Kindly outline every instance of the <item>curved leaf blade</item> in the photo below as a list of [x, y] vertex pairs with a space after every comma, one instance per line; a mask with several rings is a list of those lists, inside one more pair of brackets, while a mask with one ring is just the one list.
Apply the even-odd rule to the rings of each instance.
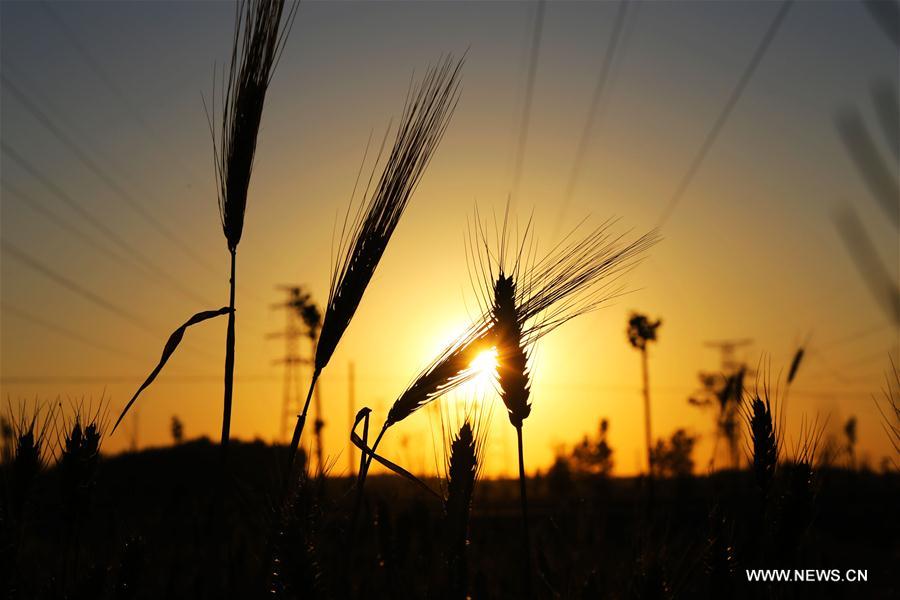
[[223, 307], [217, 310], [202, 311], [194, 315], [172, 333], [167, 341], [158, 364], [135, 393], [123, 410], [112, 429], [112, 432], [114, 432], [128, 411], [140, 395], [156, 378], [164, 366], [180, 344], [188, 327], [213, 318], [230, 313], [232, 309], [228, 307]]

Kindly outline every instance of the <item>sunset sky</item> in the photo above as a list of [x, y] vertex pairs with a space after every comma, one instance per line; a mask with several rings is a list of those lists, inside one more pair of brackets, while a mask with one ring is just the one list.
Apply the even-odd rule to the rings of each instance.
[[[303, 2], [267, 98], [238, 261], [236, 381], [232, 431], [237, 438], [276, 440], [280, 424], [283, 340], [265, 337], [285, 326], [278, 284], [303, 284], [321, 302], [327, 295], [333, 230], [348, 203], [369, 136], [379, 140], [401, 112], [409, 81], [447, 53], [466, 54], [458, 109], [322, 381], [326, 450], [338, 475], [347, 471], [348, 364], [355, 363], [357, 407], [370, 406], [379, 425], [392, 402], [435, 353], [467, 325], [475, 305], [465, 261], [465, 227], [475, 211], [502, 211], [511, 194], [520, 220], [534, 213], [537, 239], [545, 249], [584, 219], [586, 229], [617, 216], [619, 230], [640, 234], [656, 226], [782, 4], [775, 2], [630, 2], [570, 202], [573, 164], [619, 9], [618, 2], [548, 2], [544, 8], [530, 110], [523, 120], [537, 4], [522, 2]], [[575, 320], [540, 341], [533, 366], [533, 411], [524, 426], [528, 469], [546, 469], [559, 446], [570, 446], [608, 417], [617, 474], [638, 473], [644, 460], [640, 357], [624, 336], [628, 314], [635, 309], [664, 320], [650, 357], [654, 438], [684, 428], [703, 437], [694, 459], [702, 472], [712, 449], [713, 415], [686, 403], [698, 386], [697, 371], [719, 369], [720, 354], [705, 341], [752, 337], [738, 355], [755, 367], [762, 357], [782, 379], [799, 344], [810, 342], [787, 408], [788, 439], [795, 441], [801, 418], [819, 418], [836, 437], [851, 414], [859, 418], [859, 453], [875, 467], [890, 449], [874, 402], [898, 353], [898, 329], [870, 292], [834, 225], [839, 207], [852, 204], [896, 285], [900, 272], [897, 230], [881, 212], [840, 140], [834, 121], [839, 109], [856, 107], [885, 157], [892, 156], [873, 109], [871, 87], [876, 80], [898, 85], [898, 52], [860, 2], [798, 2], [789, 13], [687, 189], [662, 227], [663, 240], [628, 278], [629, 293], [602, 310]], [[235, 11], [229, 2], [1, 3], [2, 251], [0, 262], [0, 393], [6, 401], [106, 401], [113, 420], [155, 363], [170, 332], [196, 311], [228, 305], [228, 254], [217, 211], [211, 142], [203, 105], [213, 97], [213, 77], [229, 59]], [[193, 327], [171, 362], [104, 448], [114, 452], [129, 448], [136, 426], [140, 447], [171, 443], [170, 418], [178, 414], [189, 437], [218, 435], [221, 425], [225, 319]], [[386, 455], [415, 472], [432, 470], [441, 426], [436, 411], [423, 411], [393, 429], [382, 446]], [[487, 475], [514, 472], [515, 437], [501, 406], [496, 406], [487, 448]], [[523, 122], [527, 122], [520, 182], [514, 182]], [[477, 395], [463, 388], [456, 401]]]

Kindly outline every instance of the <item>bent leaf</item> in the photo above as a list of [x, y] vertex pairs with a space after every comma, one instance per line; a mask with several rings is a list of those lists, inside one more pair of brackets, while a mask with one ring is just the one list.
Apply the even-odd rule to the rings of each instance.
[[360, 421], [365, 421], [366, 424], [364, 428], [366, 439], [368, 436], [367, 432], [370, 409], [364, 407], [357, 415], [351, 434], [351, 441], [364, 455], [368, 455], [388, 469], [397, 474], [416, 484], [435, 497], [442, 499], [441, 495], [436, 492], [421, 480], [405, 469], [385, 458], [373, 452], [371, 448], [367, 445], [368, 439], [365, 440], [356, 433], [356, 429]]
[[128, 411], [135, 402], [142, 391], [148, 387], [155, 379], [176, 349], [181, 342], [187, 328], [191, 326], [215, 317], [230, 313], [232, 309], [224, 307], [217, 310], [205, 311], [195, 314], [186, 322], [172, 333], [167, 342], [163, 350], [162, 355], [158, 364], [135, 393], [118, 418], [112, 430], [114, 432]]

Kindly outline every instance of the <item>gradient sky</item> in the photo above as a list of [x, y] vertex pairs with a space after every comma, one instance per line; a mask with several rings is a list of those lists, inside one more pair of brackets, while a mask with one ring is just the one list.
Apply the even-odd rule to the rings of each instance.
[[[786, 369], [798, 344], [811, 340], [787, 410], [788, 433], [795, 438], [802, 417], [828, 419], [828, 432], [838, 435], [848, 416], [859, 417], [859, 452], [876, 464], [890, 450], [873, 401], [898, 350], [898, 331], [874, 300], [836, 230], [834, 213], [845, 202], [853, 205], [892, 276], [898, 277], [898, 233], [882, 215], [845, 151], [833, 123], [837, 110], [855, 105], [877, 132], [869, 86], [878, 79], [897, 83], [897, 51], [858, 2], [840, 1], [795, 4], [688, 190], [663, 228], [664, 239], [629, 277], [630, 293], [600, 312], [572, 321], [539, 344], [534, 367], [533, 411], [525, 427], [528, 468], [548, 467], [556, 447], [570, 445], [608, 416], [618, 474], [634, 473], [641, 467], [643, 431], [639, 358], [623, 334], [628, 314], [635, 308], [665, 320], [650, 356], [654, 434], [667, 436], [682, 426], [703, 437], [695, 459], [705, 466], [712, 444], [712, 415], [685, 402], [697, 385], [697, 370], [718, 370], [719, 354], [705, 340], [752, 337], [740, 356], [755, 366], [764, 352], [775, 375]], [[228, 61], [234, 13], [228, 2], [1, 3], [2, 253], [0, 257], [0, 393], [8, 399], [107, 399], [115, 416], [156, 362], [167, 335], [191, 313], [227, 304], [229, 258], [217, 215], [211, 146], [201, 97], [211, 98], [214, 72]], [[536, 4], [522, 2], [303, 3], [267, 99], [238, 262], [236, 390], [232, 430], [237, 437], [273, 440], [279, 433], [283, 341], [265, 337], [283, 326], [285, 316], [268, 305], [280, 300], [275, 284], [302, 283], [321, 301], [327, 294], [332, 228], [347, 204], [369, 135], [379, 138], [400, 112], [410, 78], [447, 53], [468, 52], [459, 107], [321, 384], [326, 408], [326, 450], [346, 472], [348, 363], [355, 362], [357, 406], [370, 405], [379, 424], [391, 403], [438, 348], [465, 325], [474, 305], [465, 264], [464, 230], [476, 202], [483, 211], [502, 210], [513, 185]], [[772, 2], [632, 2], [572, 200], [565, 207], [565, 190], [619, 5], [613, 2], [547, 3], [516, 208], [520, 216], [535, 211], [537, 237], [545, 246], [586, 217], [589, 225], [616, 216], [622, 230], [645, 231], [655, 226], [781, 4]], [[165, 371], [138, 403], [140, 446], [169, 443], [169, 418], [177, 413], [189, 436], [219, 435], [225, 319], [194, 327]], [[423, 411], [397, 427], [383, 445], [386, 454], [415, 471], [432, 469], [440, 422], [434, 411]], [[515, 438], [502, 409], [496, 409], [488, 447], [488, 474], [511, 473]], [[136, 422], [131, 418], [104, 446], [112, 452], [128, 447]], [[59, 284], [59, 275], [90, 291], [105, 307]]]

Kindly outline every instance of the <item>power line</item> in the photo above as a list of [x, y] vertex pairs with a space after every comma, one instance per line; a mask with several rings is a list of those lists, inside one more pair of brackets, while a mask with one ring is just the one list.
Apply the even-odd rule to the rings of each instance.
[[6, 302], [0, 302], [0, 309], [5, 313], [11, 314], [23, 320], [44, 328], [70, 340], [75, 341], [87, 346], [107, 352], [116, 356], [126, 356], [133, 359], [142, 361], [145, 359], [127, 350], [107, 345], [103, 343], [89, 338], [75, 331], [63, 326], [53, 323], [10, 304]]
[[512, 191], [513, 202], [517, 199], [518, 191], [524, 159], [524, 153], [527, 141], [536, 72], [540, 51], [540, 45], [545, 6], [545, 0], [539, 0], [537, 8], [531, 45], [531, 50], [528, 69], [522, 118], [519, 129], [519, 136], [513, 180]]
[[[62, 135], [66, 137], [71, 141], [71, 136], [66, 136], [61, 131], [59, 127], [53, 123], [50, 117], [46, 116], [46, 111], [41, 111], [36, 102], [27, 98], [25, 92], [23, 92], [21, 86], [16, 86], [20, 95], [16, 97], [21, 100], [20, 101], [24, 99], [23, 106], [30, 102], [30, 107], [36, 111], [44, 115], [46, 120], [45, 127], [48, 123], [52, 126]], [[253, 289], [243, 285], [238, 285], [238, 290], [245, 296], [254, 302], [261, 305], [264, 303], [262, 299], [251, 290]], [[202, 267], [209, 273], [213, 275], [218, 279], [220, 272], [194, 252], [194, 261], [200, 261]], [[39, 97], [42, 104], [57, 114], [61, 112], [58, 107], [53, 105], [52, 101], [45, 97]], [[7, 64], [5, 70], [11, 70], [16, 74], [16, 78], [22, 80], [28, 80], [27, 76], [17, 69], [12, 66]], [[182, 241], [180, 244], [176, 241], [176, 245], [179, 245], [184, 250], [186, 246], [188, 252], [192, 252], [189, 245]], [[91, 152], [83, 151], [83, 156], [86, 156], [96, 164], [96, 159], [91, 159]], [[103, 158], [107, 165], [114, 162], [107, 156]], [[36, 119], [41, 120], [33, 111], [32, 114]], [[9, 78], [7, 74], [5, 81], [9, 84]], [[122, 171], [117, 166], [113, 171]], [[109, 170], [108, 168], [103, 171], [108, 174]], [[16, 90], [12, 90], [14, 95]], [[170, 233], [174, 236], [176, 234]], [[120, 188], [123, 186], [117, 186]]]
[[86, 245], [120, 263], [129, 267], [134, 266], [123, 256], [111, 249], [101, 244], [93, 237], [72, 224], [49, 209], [33, 197], [23, 192], [16, 186], [4, 179], [0, 179], [0, 186], [6, 193], [5, 198], [18, 198], [19, 205], [24, 206], [37, 213], [64, 231], [68, 232]]
[[[55, 271], [46, 265], [30, 256], [24, 251], [5, 239], [0, 239], [0, 246], [6, 255], [14, 258], [28, 268], [44, 276], [55, 283], [101, 308], [131, 323], [136, 327], [151, 335], [155, 338], [159, 338], [159, 331], [165, 329], [152, 323], [124, 308], [106, 300], [97, 294]], [[182, 344], [197, 353], [209, 358], [219, 359], [203, 349], [189, 344]]]
[[[12, 61], [8, 61], [2, 66], [6, 76], [16, 82], [20, 89], [27, 91], [32, 99], [48, 114], [54, 116], [57, 122], [64, 124], [69, 135], [79, 140], [90, 152], [94, 159], [104, 164], [108, 171], [114, 172], [121, 181], [128, 185], [130, 189], [135, 189], [136, 185], [133, 173], [129, 172], [129, 166], [135, 164], [128, 155], [119, 153], [113, 154], [101, 146], [88, 144], [88, 141], [98, 139], [92, 135], [96, 130], [86, 130], [81, 123], [68, 117], [67, 109], [63, 108], [57, 100], [66, 98], [58, 95], [49, 96], [43, 92], [41, 83], [32, 77], [30, 73], [19, 68]], [[128, 166], [123, 160], [127, 160]]]
[[[118, 100], [120, 104], [140, 126], [145, 136], [152, 138], [160, 148], [166, 148], [164, 141], [159, 135], [156, 129], [150, 126], [142, 112], [125, 91], [121, 88], [84, 43], [76, 32], [59, 14], [49, 2], [42, 2], [41, 5], [63, 33], [84, 62], [97, 77]], [[163, 153], [169, 161], [176, 166], [187, 176], [193, 180], [194, 176], [189, 167], [177, 159], [178, 155], [170, 152]]]
[[[56, 383], [131, 383], [145, 379], [146, 375], [27, 375], [23, 376], [0, 376], [0, 384], [33, 384]], [[179, 375], [169, 374], [163, 379], [157, 380], [153, 385], [158, 385], [166, 383], [195, 383], [220, 382], [222, 378], [221, 374], [214, 374]], [[235, 375], [234, 380], [239, 381], [274, 381], [280, 378], [276, 375], [252, 374], [250, 375]]]
[[105, 255], [110, 259], [130, 269], [136, 266], [146, 273], [148, 271], [139, 263], [133, 263], [125, 257], [103, 244], [99, 243], [98, 239], [83, 231], [55, 213], [31, 196], [25, 193], [15, 185], [4, 179], [0, 179], [0, 185], [6, 193], [5, 198], [17, 198], [21, 206], [25, 206], [41, 215], [46, 219], [75, 237], [84, 244], [90, 247], [99, 253]]
[[58, 273], [46, 265], [28, 255], [27, 253], [5, 239], [0, 239], [0, 246], [6, 255], [11, 256], [30, 269], [43, 275], [47, 278], [75, 294], [131, 323], [135, 326], [156, 337], [159, 337], [159, 327], [155, 326], [143, 318], [122, 307], [108, 301], [99, 295]]
[[586, 122], [581, 134], [570, 174], [561, 205], [556, 227], [558, 231], [575, 189], [582, 167], [592, 133], [594, 129], [600, 103], [607, 85], [613, 61], [621, 36], [628, 8], [627, 0], [620, 0], [613, 28], [606, 49], [602, 65], [598, 77], [589, 108]]
[[0, 138], [0, 149], [26, 172], [43, 185], [54, 195], [100, 232], [107, 239], [133, 258], [146, 271], [165, 281], [180, 293], [194, 301], [206, 305], [213, 304], [206, 299], [187, 288], [167, 272], [134, 248], [113, 230], [100, 221], [96, 216], [89, 212], [26, 159]]
[[821, 352], [824, 349], [830, 348], [859, 340], [876, 334], [884, 332], [890, 328], [883, 321], [878, 324], [862, 329], [856, 330], [850, 333], [846, 334], [839, 338], [833, 339], [823, 344], [818, 346], [817, 350]]
[[92, 158], [88, 152], [65, 133], [12, 81], [7, 76], [0, 73], [0, 80], [29, 113], [84, 164], [86, 168], [105, 184], [111, 191], [119, 197], [153, 228], [187, 256], [210, 273], [217, 275], [218, 271], [195, 252], [185, 241], [180, 238], [153, 215]]
[[657, 227], [661, 227], [666, 223], [686, 192], [703, 163], [705, 159], [746, 88], [755, 71], [767, 52], [781, 27], [794, 0], [784, 0], [748, 64], [705, 138], [698, 152], [693, 159], [670, 200], [662, 212]]
[[886, 349], [882, 349], [867, 353], [861, 356], [857, 355], [854, 359], [844, 361], [835, 366], [834, 364], [826, 360], [823, 354], [814, 350], [812, 351], [813, 359], [817, 358], [822, 366], [817, 373], [815, 370], [813, 373], [823, 374], [823, 370], [828, 371], [830, 375], [841, 381], [852, 379], [845, 374], [848, 368], [852, 374], [861, 368], [866, 367], [870, 368], [879, 366], [873, 362], [880, 358], [883, 359], [893, 356], [896, 351], [896, 346]]

